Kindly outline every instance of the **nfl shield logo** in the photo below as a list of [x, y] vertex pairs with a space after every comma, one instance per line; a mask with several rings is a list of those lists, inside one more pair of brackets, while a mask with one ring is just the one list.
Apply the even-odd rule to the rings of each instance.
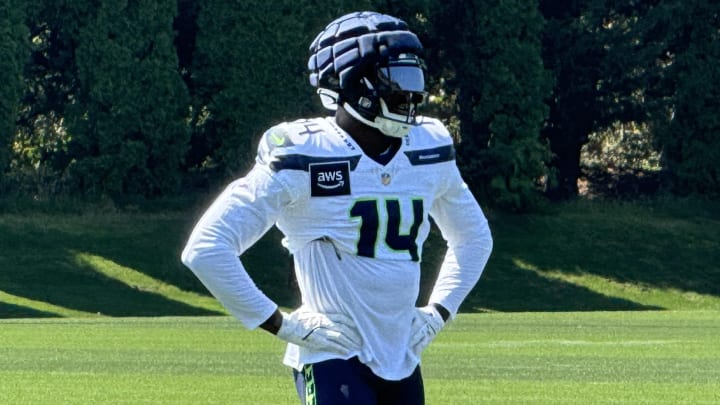
[[390, 183], [391, 179], [391, 177], [389, 173], [382, 173], [381, 176], [381, 181], [383, 185], [387, 185]]

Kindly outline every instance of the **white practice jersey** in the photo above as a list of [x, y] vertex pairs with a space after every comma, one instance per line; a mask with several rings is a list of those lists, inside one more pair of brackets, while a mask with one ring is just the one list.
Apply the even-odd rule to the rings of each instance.
[[[492, 241], [486, 219], [461, 177], [455, 162], [452, 138], [438, 120], [426, 118], [406, 136], [394, 157], [385, 166], [366, 156], [352, 138], [335, 124], [334, 117], [294, 121], [267, 130], [260, 142], [256, 165], [248, 175], [230, 185], [198, 223], [183, 254], [183, 260], [228, 310], [249, 328], [256, 327], [271, 315], [277, 306], [255, 287], [237, 257], [254, 243], [274, 224], [285, 235], [283, 243], [294, 257], [296, 274], [302, 297], [302, 305], [311, 310], [324, 313], [342, 313], [353, 319], [363, 339], [363, 350], [355, 355], [381, 378], [396, 380], [409, 376], [420, 361], [409, 348], [410, 328], [419, 291], [421, 250], [430, 230], [431, 216], [448, 243], [448, 250], [429, 301], [448, 309], [453, 316], [480, 276], [490, 254]], [[312, 351], [289, 344], [284, 363], [299, 370], [303, 365], [338, 357], [335, 353]]]

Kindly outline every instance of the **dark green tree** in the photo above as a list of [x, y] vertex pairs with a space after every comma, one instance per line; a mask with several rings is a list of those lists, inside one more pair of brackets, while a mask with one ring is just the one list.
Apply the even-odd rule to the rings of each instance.
[[[183, 1], [190, 21], [193, 9], [197, 15], [193, 55], [186, 55], [185, 60], [191, 61], [187, 78], [193, 99], [193, 125], [192, 146], [187, 165], [207, 169], [218, 166], [223, 170], [222, 177], [232, 177], [245, 170], [254, 162], [257, 141], [264, 130], [280, 121], [301, 118], [310, 114], [322, 113], [307, 77], [308, 48], [315, 35], [334, 18], [353, 10], [346, 1], [319, 1], [310, 6], [290, 0], [268, 2], [260, 0], [230, 2], [219, 0], [198, 2]], [[354, 7], [366, 8], [365, 2], [353, 2]]]
[[555, 80], [553, 96], [550, 100], [550, 114], [548, 122], [543, 131], [544, 136], [549, 140], [553, 156], [552, 166], [554, 170], [549, 183], [548, 194], [552, 199], [561, 199], [576, 196], [578, 192], [577, 181], [580, 174], [580, 152], [594, 126], [595, 117], [598, 112], [598, 95], [596, 86], [601, 76], [600, 63], [605, 52], [598, 41], [597, 28], [583, 16], [586, 11], [583, 7], [586, 2], [572, 1], [548, 1], [540, 1], [542, 13], [548, 21], [543, 40], [543, 56], [547, 67], [552, 69]]
[[537, 9], [537, 3], [519, 0], [499, 2], [481, 0], [469, 1], [456, 1], [432, 2], [428, 18], [428, 43], [430, 73], [452, 108], [448, 112], [459, 120], [459, 162], [470, 187], [481, 198], [512, 209], [524, 209], [534, 204], [540, 196], [538, 182], [546, 173], [546, 164], [550, 156], [547, 146], [540, 138], [540, 131], [547, 114], [546, 98], [550, 95], [551, 79], [542, 64], [540, 36], [543, 28], [543, 20]]
[[79, 30], [94, 16], [97, 0], [75, 1], [34, 0], [26, 2], [31, 54], [30, 61], [25, 68], [24, 75], [25, 87], [15, 140], [15, 151], [13, 173], [16, 178], [22, 179], [18, 191], [44, 194], [57, 193], [62, 189], [64, 174], [70, 158], [67, 153], [68, 135], [65, 129], [65, 110], [77, 98], [78, 86], [75, 53], [79, 38]]
[[577, 183], [581, 168], [580, 156], [582, 147], [586, 144], [591, 133], [604, 130], [616, 123], [643, 123], [647, 118], [644, 79], [646, 54], [638, 48], [637, 23], [646, 15], [648, 1], [625, 2], [608, 0], [579, 1], [575, 0], [556, 1], [552, 0], [540, 0], [540, 8], [547, 22], [543, 37], [543, 58], [547, 67], [552, 70], [555, 80], [552, 96], [549, 101], [550, 115], [542, 134], [549, 140], [553, 154], [552, 174], [547, 193], [553, 199], [567, 199], [578, 195]]
[[12, 145], [16, 130], [16, 126], [23, 88], [23, 71], [29, 56], [28, 30], [24, 23], [25, 15], [24, 2], [16, 0], [0, 0], [0, 36], [4, 39], [0, 44], [0, 187], [3, 183], [2, 178], [8, 168], [12, 154]]
[[696, 0], [688, 1], [662, 1], [652, 7], [638, 29], [645, 58], [645, 77], [649, 95], [650, 120], [658, 146], [662, 151], [662, 163], [667, 175], [670, 190], [680, 194], [696, 193], [716, 196], [720, 195], [720, 169], [717, 163], [720, 158], [720, 49], [720, 4]]
[[681, 193], [697, 192], [715, 194], [718, 189], [718, 172], [714, 162], [720, 152], [717, 141], [717, 102], [719, 6], [701, 1], [657, 1], [651, 0], [627, 2], [607, 0], [585, 1], [542, 1], [541, 8], [548, 22], [544, 38], [544, 59], [557, 78], [551, 101], [551, 114], [544, 133], [551, 143], [557, 177], [549, 191], [552, 197], [567, 198], [577, 194], [577, 179], [580, 171], [579, 150], [587, 142], [589, 133], [602, 131], [620, 123], [639, 124], [650, 129], [644, 137], [653, 139], [656, 150], [662, 151], [662, 165], [671, 189]]
[[129, 0], [99, 4], [93, 19], [80, 28], [76, 53], [78, 92], [66, 113], [67, 127], [72, 140], [68, 148], [71, 159], [70, 174], [78, 189], [113, 196], [136, 194], [151, 196], [176, 191], [181, 179], [180, 171], [187, 147], [189, 134], [185, 119], [188, 115], [189, 103], [186, 90], [178, 70], [178, 61], [174, 46], [173, 22], [176, 14], [176, 1]]

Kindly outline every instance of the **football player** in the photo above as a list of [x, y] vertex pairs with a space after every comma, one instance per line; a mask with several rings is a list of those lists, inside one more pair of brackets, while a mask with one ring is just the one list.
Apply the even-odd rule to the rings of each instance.
[[[299, 396], [303, 404], [423, 404], [425, 399], [420, 367], [421, 353], [454, 315], [481, 275], [493, 245], [487, 220], [462, 178], [456, 165], [452, 138], [439, 120], [415, 114], [426, 97], [421, 43], [401, 19], [373, 12], [354, 12], [332, 22], [311, 42], [309, 63], [310, 83], [316, 88], [324, 106], [335, 111], [333, 116], [298, 120], [280, 124], [267, 130], [261, 140], [254, 169], [228, 186], [198, 221], [182, 254], [182, 260], [233, 316], [249, 329], [261, 327], [288, 343], [283, 363], [293, 368]], [[292, 255], [302, 301], [300, 308], [286, 314], [252, 282], [238, 257], [268, 231], [274, 225], [284, 234], [283, 244]], [[431, 230], [431, 217], [447, 243], [447, 250], [427, 305], [417, 307], [423, 244]]]

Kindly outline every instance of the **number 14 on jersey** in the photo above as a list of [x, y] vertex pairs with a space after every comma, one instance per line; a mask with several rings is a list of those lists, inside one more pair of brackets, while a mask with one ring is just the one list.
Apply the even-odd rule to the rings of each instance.
[[[385, 244], [394, 251], [407, 251], [413, 261], [419, 261], [417, 241], [418, 230], [424, 219], [423, 199], [419, 198], [411, 200], [412, 213], [413, 221], [408, 233], [401, 233], [402, 212], [399, 199], [392, 198], [382, 200], [374, 199], [363, 199], [355, 201], [350, 211], [350, 217], [361, 219], [361, 223], [357, 245], [357, 255], [374, 258], [378, 240], [384, 237]], [[381, 223], [381, 218], [386, 218], [386, 223]], [[381, 215], [380, 210], [384, 210], [385, 215]]]

